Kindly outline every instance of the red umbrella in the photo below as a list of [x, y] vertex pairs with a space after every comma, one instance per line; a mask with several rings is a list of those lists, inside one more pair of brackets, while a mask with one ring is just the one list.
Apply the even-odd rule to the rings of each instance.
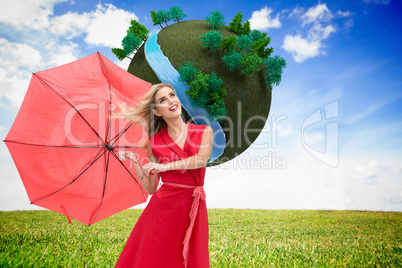
[[148, 136], [144, 125], [132, 123], [122, 118], [115, 118], [111, 113], [113, 95], [132, 106], [140, 102], [153, 84], [136, 77], [120, 68], [98, 52], [89, 56], [65, 65], [34, 73], [21, 107], [5, 141], [15, 163], [29, 198], [32, 204], [52, 210], [65, 215], [83, 223], [90, 225], [123, 210], [146, 201], [148, 195], [138, 179], [134, 167], [120, 160], [116, 152], [128, 150], [133, 152], [142, 166], [148, 162], [146, 146]]

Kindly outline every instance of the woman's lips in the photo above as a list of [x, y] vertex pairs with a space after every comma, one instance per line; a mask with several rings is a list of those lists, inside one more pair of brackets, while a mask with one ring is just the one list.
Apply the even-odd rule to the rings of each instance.
[[[174, 106], [171, 106], [176, 108], [170, 109], [170, 111], [174, 111], [177, 110], [178, 106], [179, 105], [172, 105]], [[175, 107], [175, 106], [176, 106], [177, 107]]]

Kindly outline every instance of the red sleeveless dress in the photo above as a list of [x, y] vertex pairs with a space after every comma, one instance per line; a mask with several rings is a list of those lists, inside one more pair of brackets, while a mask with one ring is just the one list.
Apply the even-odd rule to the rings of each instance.
[[[199, 268], [209, 267], [209, 251], [208, 244], [209, 236], [207, 211], [203, 187], [206, 167], [195, 169], [185, 169], [160, 172], [161, 179], [163, 183], [157, 193], [153, 194], [147, 206], [142, 213], [129, 237], [117, 262], [115, 267], [164, 268], [174, 268], [178, 267]], [[165, 163], [177, 161], [197, 154], [201, 141], [202, 135], [206, 125], [196, 125], [186, 121], [188, 134], [183, 149], [178, 146], [168, 134], [166, 126], [150, 138], [150, 142], [153, 154], [159, 159], [159, 163]]]

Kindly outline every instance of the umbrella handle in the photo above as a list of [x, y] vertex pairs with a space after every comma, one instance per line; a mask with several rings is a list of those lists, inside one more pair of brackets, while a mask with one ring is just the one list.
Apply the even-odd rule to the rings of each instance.
[[158, 190], [158, 185], [159, 183], [158, 178], [154, 169], [150, 171], [150, 174], [154, 175], [156, 179], [156, 184], [157, 190], [156, 191], [158, 195], [159, 198], [160, 196], [160, 191], [158, 191], [159, 189]]

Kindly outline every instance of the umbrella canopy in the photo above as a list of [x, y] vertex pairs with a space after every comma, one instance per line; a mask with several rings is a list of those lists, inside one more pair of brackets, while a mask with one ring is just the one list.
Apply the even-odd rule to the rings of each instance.
[[127, 150], [135, 153], [141, 165], [148, 163], [146, 144], [148, 136], [144, 125], [131, 123], [123, 118], [115, 118], [111, 113], [112, 96], [128, 103], [129, 106], [135, 106], [149, 91], [152, 84], [125, 71], [99, 53], [94, 54], [65, 65], [34, 73], [22, 104], [15, 120], [4, 141], [8, 148], [19, 173], [31, 203], [63, 214], [85, 224], [90, 225], [123, 210], [146, 201], [148, 195], [137, 178], [134, 166], [120, 160], [116, 153]]

